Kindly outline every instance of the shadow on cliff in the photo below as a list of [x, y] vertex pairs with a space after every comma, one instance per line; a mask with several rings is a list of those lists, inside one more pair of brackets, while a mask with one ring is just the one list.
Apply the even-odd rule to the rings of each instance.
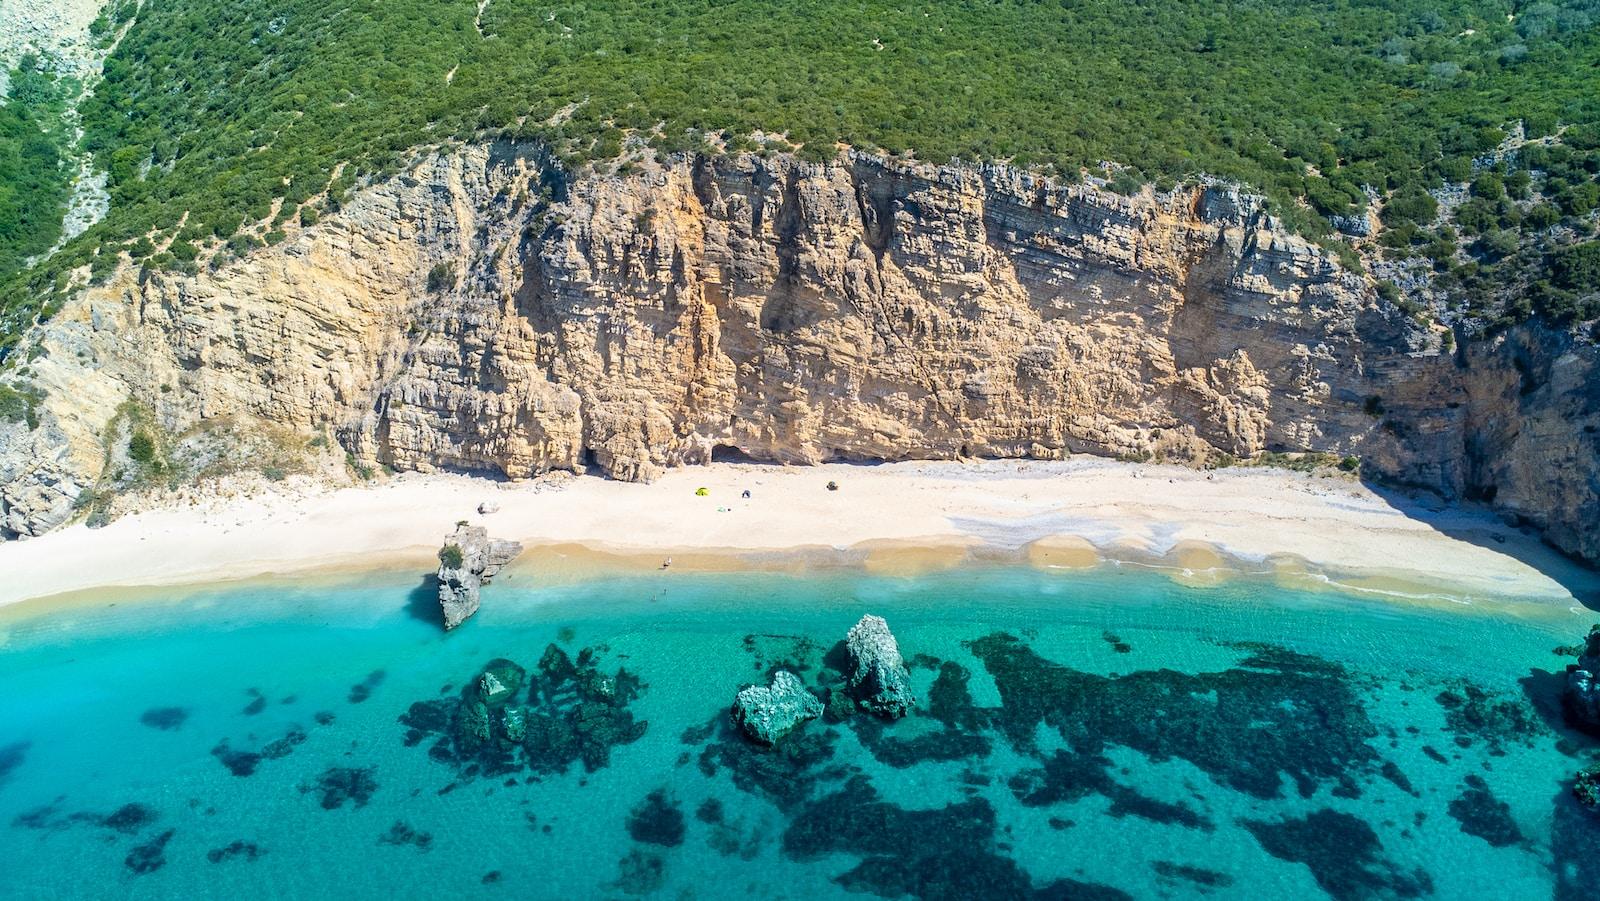
[[444, 631], [442, 616], [439, 600], [439, 581], [436, 573], [427, 573], [421, 579], [419, 584], [407, 593], [405, 611], [408, 616], [436, 627], [442, 632]]
[[1568, 556], [1541, 540], [1534, 530], [1509, 524], [1489, 507], [1469, 501], [1450, 502], [1430, 493], [1395, 486], [1364, 478], [1363, 485], [1385, 500], [1393, 508], [1407, 517], [1426, 524], [1445, 535], [1513, 558], [1542, 574], [1569, 592], [1575, 600], [1590, 610], [1600, 612], [1600, 572]]

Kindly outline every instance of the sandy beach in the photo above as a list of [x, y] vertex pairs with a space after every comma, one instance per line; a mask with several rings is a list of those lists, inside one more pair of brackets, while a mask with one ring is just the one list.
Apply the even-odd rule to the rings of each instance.
[[[1040, 566], [1082, 567], [1109, 559], [1168, 567], [1174, 576], [1202, 582], [1245, 571], [1404, 595], [1498, 596], [1571, 605], [1594, 596], [1595, 576], [1474, 507], [1422, 509], [1416, 501], [1387, 498], [1354, 481], [1262, 468], [1201, 471], [1083, 458], [1064, 462], [903, 463], [868, 466], [838, 464], [804, 468], [725, 463], [673, 471], [651, 485], [561, 474], [517, 484], [453, 475], [402, 474], [362, 488], [287, 489], [128, 516], [94, 531], [79, 524], [45, 537], [0, 545], [0, 605], [102, 587], [175, 585], [348, 568], [411, 567], [427, 571], [444, 536], [459, 519], [482, 523], [497, 537], [518, 539], [529, 547], [518, 567], [589, 554], [619, 564], [658, 566], [671, 556], [674, 568], [838, 564], [907, 571], [987, 559], [1027, 561]], [[499, 506], [495, 513], [478, 514], [483, 502]]]

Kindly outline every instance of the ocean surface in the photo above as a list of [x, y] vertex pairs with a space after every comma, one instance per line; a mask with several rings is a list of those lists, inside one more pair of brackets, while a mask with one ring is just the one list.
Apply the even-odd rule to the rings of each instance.
[[[1600, 898], [1600, 823], [1568, 800], [1567, 783], [1595, 747], [1560, 725], [1558, 646], [1576, 644], [1598, 614], [1529, 603], [1420, 604], [1333, 591], [1302, 592], [1248, 579], [1190, 588], [1159, 574], [1112, 567], [1081, 573], [974, 566], [930, 576], [642, 573], [552, 581], [522, 572], [487, 589], [481, 614], [452, 635], [439, 631], [429, 586], [407, 573], [105, 597], [0, 620], [0, 899], [28, 899], [851, 898]], [[886, 617], [910, 666], [919, 709], [891, 724], [838, 704], [769, 751], [750, 745], [729, 726], [728, 708], [738, 688], [788, 668], [823, 696], [839, 684], [840, 640], [865, 612]], [[494, 660], [512, 695], [493, 706], [487, 742], [467, 701]]]

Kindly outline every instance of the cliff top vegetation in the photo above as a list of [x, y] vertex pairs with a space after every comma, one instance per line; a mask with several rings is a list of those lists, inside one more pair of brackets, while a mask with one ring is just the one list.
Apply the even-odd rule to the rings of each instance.
[[[415, 148], [501, 135], [543, 140], [573, 165], [609, 166], [642, 141], [658, 151], [792, 150], [816, 160], [833, 156], [841, 144], [929, 161], [1008, 160], [1071, 180], [1089, 173], [1120, 189], [1210, 174], [1258, 189], [1293, 227], [1318, 237], [1380, 196], [1401, 198], [1395, 227], [1414, 226], [1391, 250], [1397, 255], [1449, 251], [1447, 270], [1467, 263], [1462, 245], [1443, 246], [1425, 191], [1473, 176], [1508, 137], [1562, 135], [1559, 184], [1533, 186], [1539, 217], [1575, 222], [1564, 240], [1583, 237], [1600, 151], [1600, 0], [1134, 0], [994, 0], [908, 3], [883, 0], [586, 0], [582, 3], [455, 0], [111, 0], [93, 33], [113, 49], [81, 112], [84, 138], [71, 148], [37, 116], [54, 95], [30, 102], [16, 93], [41, 80], [16, 78], [0, 123], [0, 352], [69, 287], [69, 271], [87, 265], [101, 278], [125, 255], [152, 268], [193, 268], [208, 245], [239, 253], [281, 237], [284, 221], [314, 221], [356, 185], [398, 170]], [[111, 213], [42, 264], [21, 263], [57, 237], [72, 155], [83, 151], [110, 177]], [[1490, 234], [1484, 256], [1509, 256], [1528, 203], [1513, 216], [1503, 206], [1473, 234]], [[1494, 163], [1505, 176], [1518, 170], [1515, 157]]]

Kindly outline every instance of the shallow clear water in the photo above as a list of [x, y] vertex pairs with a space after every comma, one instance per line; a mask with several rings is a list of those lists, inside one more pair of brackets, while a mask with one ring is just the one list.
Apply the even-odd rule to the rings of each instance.
[[[285, 582], [190, 593], [172, 601], [82, 604], [0, 627], [0, 898], [50, 898], [826, 897], [1257, 898], [1591, 898], [1600, 861], [1600, 821], [1584, 820], [1564, 792], [1588, 748], [1560, 727], [1554, 691], [1564, 662], [1551, 648], [1575, 642], [1593, 615], [1528, 605], [1441, 610], [1243, 582], [1189, 589], [1158, 575], [1117, 570], [1064, 574], [1017, 568], [972, 568], [913, 579], [828, 575], [652, 573], [547, 585], [524, 575], [494, 585], [478, 618], [447, 637], [429, 620], [429, 599], [403, 574], [335, 585]], [[888, 726], [859, 713], [840, 722], [813, 721], [784, 742], [787, 753], [757, 752], [726, 727], [734, 692], [781, 664], [823, 691], [832, 647], [865, 612], [886, 616], [911, 666], [919, 713]], [[541, 750], [472, 751], [451, 730], [462, 694], [492, 658], [510, 658], [530, 674], [513, 702], [549, 719]]]

